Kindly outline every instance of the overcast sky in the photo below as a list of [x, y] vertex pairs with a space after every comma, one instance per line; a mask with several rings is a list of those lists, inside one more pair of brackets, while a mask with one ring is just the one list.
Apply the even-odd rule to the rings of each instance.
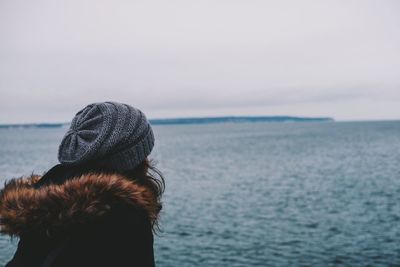
[[107, 0], [0, 0], [0, 123], [43, 122], [69, 121], [77, 111], [92, 102], [111, 100], [125, 102], [140, 108], [151, 118], [230, 115], [274, 115], [331, 116], [339, 120], [400, 119], [400, 1], [381, 0], [369, 1], [334, 0], [330, 1], [282, 0], [173, 0], [163, 1]]

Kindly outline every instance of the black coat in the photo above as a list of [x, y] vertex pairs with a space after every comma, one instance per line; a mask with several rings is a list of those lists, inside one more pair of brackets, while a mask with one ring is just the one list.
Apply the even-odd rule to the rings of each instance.
[[60, 185], [50, 185], [35, 189], [33, 186], [40, 177], [33, 176], [28, 179], [19, 179], [8, 182], [0, 194], [0, 222], [2, 234], [21, 237], [14, 258], [5, 266], [9, 267], [20, 266], [149, 266], [154, 266], [153, 245], [153, 237], [151, 219], [154, 214], [154, 208], [151, 193], [143, 187], [118, 175], [99, 175], [91, 174], [65, 182]]

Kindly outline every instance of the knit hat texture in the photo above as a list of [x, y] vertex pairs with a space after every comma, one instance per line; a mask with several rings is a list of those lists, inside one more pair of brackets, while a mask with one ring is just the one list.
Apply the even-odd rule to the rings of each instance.
[[76, 114], [71, 123], [70, 128], [64, 136], [59, 147], [58, 154], [58, 158], [61, 164], [66, 165], [77, 165], [88, 162], [95, 162], [114, 169], [123, 171], [134, 168], [146, 159], [150, 153], [154, 145], [154, 136], [150, 124], [143, 113], [139, 110], [129, 105], [115, 102], [102, 102], [88, 105]]

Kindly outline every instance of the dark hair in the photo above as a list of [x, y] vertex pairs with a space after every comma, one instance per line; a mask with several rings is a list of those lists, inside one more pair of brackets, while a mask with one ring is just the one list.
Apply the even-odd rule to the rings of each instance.
[[[155, 166], [154, 160], [145, 159], [145, 160], [133, 169], [124, 171], [120, 171], [97, 164], [93, 162], [77, 166], [67, 166], [60, 164], [56, 165], [46, 172], [39, 181], [35, 184], [35, 188], [39, 188], [46, 185], [53, 184], [62, 184], [67, 180], [82, 176], [83, 175], [91, 173], [112, 174], [119, 174], [133, 181], [136, 183], [145, 187], [153, 193], [155, 203], [157, 204], [158, 209], [157, 216], [162, 208], [161, 197], [165, 189], [165, 181], [162, 174]], [[158, 215], [152, 222], [152, 228], [155, 233], [160, 230], [158, 222]]]

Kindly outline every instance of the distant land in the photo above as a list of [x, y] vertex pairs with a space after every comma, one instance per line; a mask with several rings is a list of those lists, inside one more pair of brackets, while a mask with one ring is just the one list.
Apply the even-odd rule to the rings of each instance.
[[319, 117], [311, 118], [303, 117], [281, 116], [227, 116], [223, 117], [214, 117], [192, 118], [186, 118], [164, 119], [154, 119], [149, 121], [154, 125], [177, 124], [199, 124], [222, 123], [232, 123], [255, 122], [303, 122], [320, 121], [318, 122], [335, 121], [331, 118]]
[[[304, 117], [282, 116], [227, 116], [223, 117], [211, 117], [189, 118], [182, 118], [160, 119], [150, 119], [150, 123], [153, 125], [166, 125], [189, 124], [205, 124], [228, 123], [241, 123], [248, 122], [252, 123], [261, 122], [331, 122], [335, 120], [333, 118], [325, 117]], [[67, 127], [70, 123], [27, 123], [25, 124], [0, 124], [0, 129], [3, 128], [56, 128]]]

